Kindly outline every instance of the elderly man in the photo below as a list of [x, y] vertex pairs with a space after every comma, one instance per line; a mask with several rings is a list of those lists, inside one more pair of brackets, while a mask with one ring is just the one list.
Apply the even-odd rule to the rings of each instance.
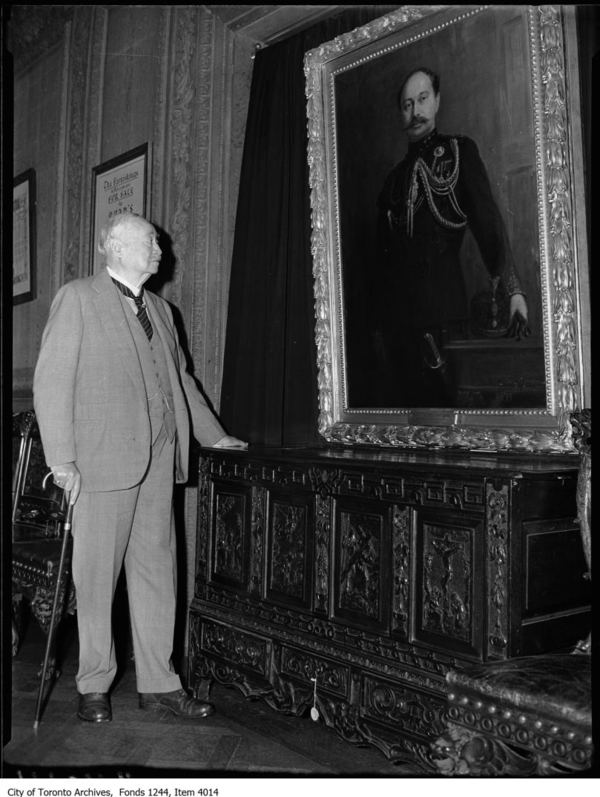
[[116, 582], [123, 563], [126, 575], [140, 708], [169, 710], [177, 716], [196, 719], [211, 715], [214, 706], [189, 697], [171, 663], [176, 603], [175, 542], [172, 507], [173, 485], [187, 480], [190, 416], [195, 438], [206, 446], [246, 448], [246, 444], [226, 434], [188, 372], [167, 301], [142, 289], [145, 281], [160, 268], [161, 251], [153, 225], [137, 215], [127, 213], [114, 217], [100, 234], [99, 249], [105, 256], [106, 268], [96, 275], [67, 283], [56, 294], [44, 333], [34, 377], [34, 404], [45, 454], [56, 483], [65, 488], [74, 507], [72, 572], [76, 590], [80, 655], [76, 681], [79, 694], [79, 719], [104, 723], [112, 718], [109, 692], [116, 670], [111, 615]]
[[486, 170], [475, 143], [465, 136], [440, 134], [435, 127], [440, 103], [439, 77], [427, 68], [421, 67], [411, 72], [404, 81], [398, 95], [402, 126], [408, 138], [408, 153], [388, 175], [378, 200], [379, 263], [383, 266], [378, 313], [383, 320], [379, 329], [386, 352], [391, 404], [397, 406], [455, 406], [451, 376], [443, 365], [443, 346], [446, 339], [455, 335], [462, 336], [469, 314], [468, 301], [460, 259], [460, 249], [468, 226], [473, 234], [490, 275], [497, 286], [501, 280], [509, 299], [509, 334], [519, 338], [529, 334], [527, 304], [514, 265], [504, 223], [493, 196]]

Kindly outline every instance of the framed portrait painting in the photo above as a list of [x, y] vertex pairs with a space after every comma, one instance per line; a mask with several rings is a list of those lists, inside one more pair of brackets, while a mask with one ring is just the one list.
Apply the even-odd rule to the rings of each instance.
[[562, 7], [506, 6], [405, 6], [305, 54], [310, 182], [321, 434], [329, 441], [408, 447], [457, 447], [472, 450], [559, 451], [570, 448], [568, 415], [582, 403], [582, 300], [579, 277], [586, 262], [587, 243], [575, 206], [582, 171], [581, 134], [574, 122], [577, 76], [566, 53], [568, 20]]

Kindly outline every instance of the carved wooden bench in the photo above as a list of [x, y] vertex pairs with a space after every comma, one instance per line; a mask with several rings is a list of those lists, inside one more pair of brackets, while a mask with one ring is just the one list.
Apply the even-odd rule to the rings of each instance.
[[592, 765], [591, 656], [587, 654], [566, 653], [521, 657], [450, 672], [445, 676], [449, 687], [447, 732], [435, 742], [439, 772], [449, 775], [513, 775], [518, 776], [563, 774], [587, 771]]

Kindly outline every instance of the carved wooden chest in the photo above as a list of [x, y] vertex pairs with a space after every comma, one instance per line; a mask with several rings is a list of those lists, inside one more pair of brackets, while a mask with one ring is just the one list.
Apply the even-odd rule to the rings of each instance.
[[197, 695], [206, 695], [211, 679], [237, 686], [246, 696], [261, 697], [273, 708], [300, 715], [315, 706], [321, 719], [351, 742], [374, 744], [392, 759], [417, 758], [425, 769], [431, 765], [431, 741], [442, 731], [447, 708], [445, 674], [456, 665], [567, 648], [588, 632], [590, 622], [589, 587], [576, 517], [577, 457], [509, 457], [439, 453], [329, 449], [222, 451], [203, 449], [201, 458], [195, 594], [190, 609], [189, 681]]

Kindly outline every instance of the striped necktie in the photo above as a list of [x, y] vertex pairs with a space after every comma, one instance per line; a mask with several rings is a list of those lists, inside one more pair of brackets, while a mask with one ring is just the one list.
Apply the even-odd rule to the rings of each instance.
[[140, 292], [139, 296], [136, 296], [129, 288], [119, 281], [113, 278], [112, 277], [114, 283], [124, 296], [134, 300], [136, 307], [136, 314], [143, 328], [148, 340], [151, 340], [153, 333], [153, 329], [145, 307], [143, 301], [143, 288]]

